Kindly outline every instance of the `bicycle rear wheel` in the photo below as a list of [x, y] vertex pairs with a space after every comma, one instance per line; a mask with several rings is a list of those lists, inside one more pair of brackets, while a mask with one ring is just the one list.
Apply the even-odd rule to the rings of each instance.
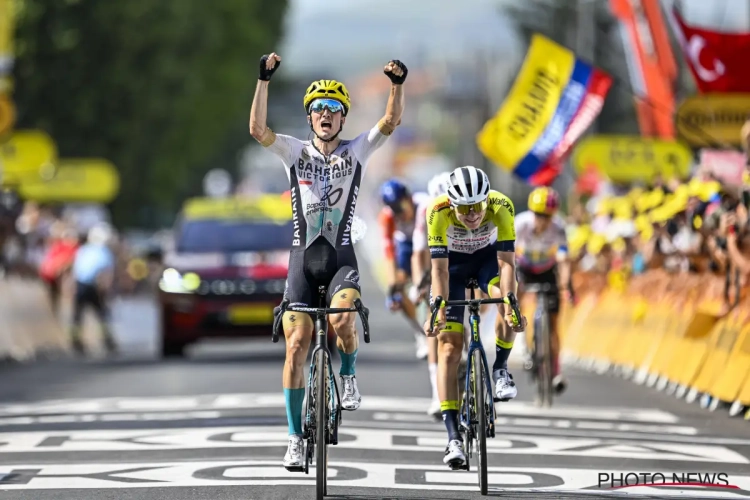
[[317, 500], [323, 500], [327, 492], [327, 460], [328, 456], [326, 438], [328, 424], [329, 404], [329, 399], [327, 396], [326, 386], [328, 382], [328, 364], [325, 351], [321, 349], [317, 352], [315, 361], [316, 379], [315, 383], [316, 391], [316, 448], [315, 452], [316, 458], [316, 496]]
[[472, 381], [471, 380], [474, 394], [474, 413], [477, 420], [476, 424], [477, 458], [478, 478], [481, 495], [487, 495], [488, 487], [488, 469], [486, 444], [487, 436], [487, 424], [488, 414], [486, 405], [487, 395], [487, 390], [486, 379], [487, 375], [484, 371], [484, 365], [481, 351], [478, 349], [473, 352], [471, 361]]
[[535, 348], [537, 355], [538, 370], [537, 375], [537, 390], [540, 403], [544, 406], [550, 407], [552, 404], [552, 361], [551, 342], [549, 328], [549, 316], [545, 309], [538, 319], [535, 329]]

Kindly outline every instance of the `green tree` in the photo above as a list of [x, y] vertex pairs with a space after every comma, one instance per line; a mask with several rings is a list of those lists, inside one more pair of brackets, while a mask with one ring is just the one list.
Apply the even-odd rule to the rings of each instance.
[[155, 213], [173, 213], [183, 196], [195, 190], [204, 172], [216, 165], [209, 162], [226, 156], [225, 150], [238, 145], [237, 127], [245, 131], [259, 56], [273, 49], [280, 37], [287, 0], [160, 0], [103, 1], [99, 0], [18, 0], [20, 9], [16, 33], [15, 98], [20, 111], [18, 128], [42, 128], [56, 140], [61, 156], [107, 157], [117, 165], [121, 176], [121, 192], [113, 207], [116, 222], [124, 224], [155, 224]]

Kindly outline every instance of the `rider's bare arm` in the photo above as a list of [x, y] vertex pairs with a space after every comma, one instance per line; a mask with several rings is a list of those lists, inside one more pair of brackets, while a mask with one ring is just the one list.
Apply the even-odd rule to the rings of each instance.
[[441, 296], [445, 301], [449, 300], [448, 292], [449, 288], [449, 273], [448, 258], [432, 258], [432, 266], [431, 270], [432, 282], [432, 293], [433, 297]]
[[393, 286], [396, 282], [397, 276], [397, 265], [395, 257], [395, 248], [393, 239], [395, 231], [395, 222], [392, 213], [384, 208], [379, 215], [378, 221], [381, 231], [386, 263], [385, 267], [386, 281], [389, 287]]
[[412, 255], [412, 283], [414, 286], [418, 286], [429, 266], [429, 262], [430, 258], [428, 250], [424, 249], [425, 250], [414, 251]]
[[272, 145], [276, 138], [275, 134], [271, 129], [267, 127], [267, 121], [268, 81], [258, 80], [251, 108], [249, 123], [250, 135], [265, 147]]
[[500, 279], [500, 287], [502, 295], [506, 297], [509, 292], [517, 293], [517, 286], [515, 264], [515, 251], [498, 251], [497, 255]]
[[404, 108], [404, 98], [403, 85], [392, 84], [391, 87], [385, 114], [378, 123], [378, 129], [383, 135], [390, 136], [400, 123]]

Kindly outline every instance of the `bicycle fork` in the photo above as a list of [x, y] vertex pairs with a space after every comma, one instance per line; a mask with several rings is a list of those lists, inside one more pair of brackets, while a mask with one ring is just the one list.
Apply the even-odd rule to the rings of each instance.
[[465, 381], [464, 403], [462, 407], [460, 422], [461, 426], [473, 434], [471, 414], [472, 401], [466, 396], [470, 394], [474, 395], [474, 391], [470, 392], [470, 386], [472, 382], [472, 374], [476, 367], [473, 367], [473, 355], [474, 351], [479, 350], [483, 356], [481, 356], [484, 372], [484, 379], [482, 387], [475, 387], [475, 391], [482, 390], [486, 392], [485, 402], [493, 402], [487, 405], [489, 408], [488, 437], [495, 438], [495, 418], [494, 395], [486, 357], [486, 353], [479, 337], [479, 316], [472, 314], [470, 318], [470, 322], [472, 334], [467, 357], [467, 369]]

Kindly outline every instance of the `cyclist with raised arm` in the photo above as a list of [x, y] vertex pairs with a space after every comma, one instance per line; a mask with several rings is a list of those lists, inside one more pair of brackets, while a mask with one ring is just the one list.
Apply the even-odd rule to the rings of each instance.
[[528, 210], [518, 215], [515, 220], [517, 242], [516, 246], [519, 280], [521, 284], [519, 292], [519, 300], [523, 299], [523, 284], [549, 284], [553, 289], [547, 294], [550, 319], [550, 331], [553, 377], [553, 387], [558, 394], [562, 393], [568, 385], [561, 373], [559, 359], [560, 346], [559, 335], [561, 318], [559, 314], [561, 289], [566, 301], [573, 301], [573, 290], [571, 282], [571, 268], [564, 220], [557, 215], [560, 204], [559, 194], [551, 187], [539, 187], [531, 192], [528, 199]]
[[[480, 288], [492, 298], [499, 298], [516, 291], [514, 208], [510, 199], [501, 193], [490, 189], [489, 179], [483, 171], [470, 165], [452, 171], [446, 194], [434, 199], [427, 214], [428, 240], [432, 264], [432, 297], [440, 296], [446, 299], [464, 299], [467, 280], [474, 277]], [[438, 309], [436, 325], [425, 324], [425, 333], [438, 338], [438, 386], [443, 417], [449, 437], [443, 460], [454, 469], [465, 465], [466, 458], [458, 425], [458, 390], [457, 369], [463, 352], [464, 338], [464, 307], [449, 307]], [[517, 397], [517, 389], [507, 368], [507, 363], [517, 332], [523, 331], [526, 323], [524, 317], [514, 326], [512, 310], [504, 304], [498, 304], [498, 314], [495, 325], [496, 341], [496, 357], [492, 369], [496, 400], [506, 401]]]
[[[249, 120], [250, 133], [262, 145], [280, 157], [289, 179], [293, 222], [293, 237], [289, 260], [289, 271], [284, 296], [292, 306], [311, 307], [321, 285], [328, 288], [327, 300], [332, 308], [349, 308], [360, 295], [358, 267], [352, 242], [351, 229], [361, 180], [371, 155], [382, 145], [400, 123], [404, 105], [403, 84], [407, 76], [407, 67], [398, 60], [389, 61], [383, 71], [392, 83], [385, 114], [374, 127], [349, 141], [339, 138], [351, 106], [350, 96], [344, 84], [334, 80], [316, 80], [307, 89], [303, 98], [303, 105], [313, 136], [313, 140], [303, 141], [273, 132], [267, 125], [267, 105], [269, 81], [282, 61], [277, 54], [271, 53], [260, 58], [259, 74]], [[286, 345], [286, 359], [283, 371], [283, 383], [290, 438], [283, 463], [289, 471], [303, 471], [302, 443], [302, 406], [305, 395], [303, 366], [313, 334], [314, 319], [308, 315], [287, 311], [282, 319]], [[354, 312], [330, 316], [330, 323], [337, 336], [337, 347], [341, 357], [342, 408], [352, 411], [360, 407], [361, 399], [355, 377], [355, 366], [358, 344]]]
[[[392, 311], [402, 310], [410, 324], [418, 326], [415, 303], [419, 297], [418, 286], [428, 265], [425, 217], [429, 196], [423, 192], [412, 192], [398, 179], [390, 179], [383, 184], [380, 191], [383, 204], [378, 220], [383, 240], [387, 286], [386, 306]], [[426, 338], [420, 329], [415, 335], [418, 359], [425, 359], [428, 354]], [[413, 284], [405, 294], [409, 280]]]

